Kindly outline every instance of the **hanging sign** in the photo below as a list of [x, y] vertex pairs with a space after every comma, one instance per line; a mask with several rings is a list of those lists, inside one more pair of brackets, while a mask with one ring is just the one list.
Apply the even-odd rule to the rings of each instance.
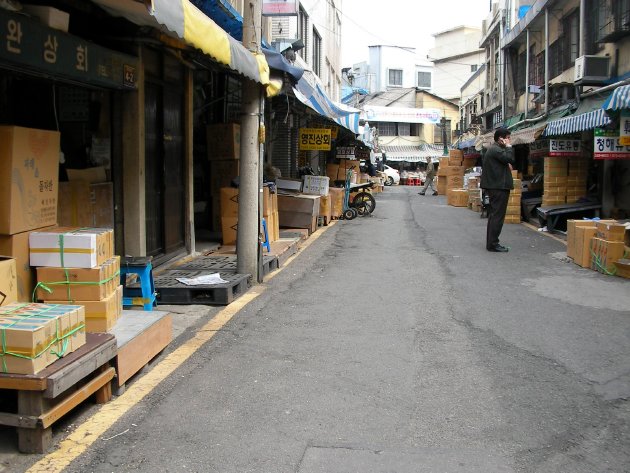
[[537, 158], [542, 157], [549, 156], [550, 146], [549, 140], [537, 140], [529, 144], [529, 156], [532, 158]]
[[562, 139], [549, 139], [549, 156], [556, 157], [578, 157], [581, 155], [581, 151], [580, 140]]
[[355, 157], [355, 147], [353, 146], [349, 146], [339, 147], [339, 145], [336, 149], [336, 158], [354, 159]]
[[361, 118], [372, 121], [379, 122], [398, 122], [411, 123], [440, 124], [441, 114], [439, 109], [421, 108], [395, 107], [374, 106], [366, 105]]
[[327, 128], [299, 128], [299, 150], [318, 150], [329, 151], [331, 148], [331, 130]]
[[298, 0], [262, 0], [262, 16], [298, 16]]
[[620, 141], [620, 136], [614, 131], [605, 130], [596, 128], [594, 132], [595, 135], [594, 140], [594, 159], [602, 160], [621, 159], [630, 159], [630, 145], [622, 145]]
[[27, 71], [42, 72], [53, 76], [64, 77], [70, 80], [102, 86], [124, 89], [137, 89], [137, 78], [138, 62], [137, 58], [102, 47], [83, 39], [49, 27], [29, 17], [0, 9], [0, 60], [12, 64], [17, 68]]
[[625, 110], [621, 112], [620, 119], [620, 144], [625, 145], [630, 145], [630, 111]]

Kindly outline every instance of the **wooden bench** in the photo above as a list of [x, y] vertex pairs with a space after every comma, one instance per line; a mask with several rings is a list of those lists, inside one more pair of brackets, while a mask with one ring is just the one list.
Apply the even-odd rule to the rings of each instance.
[[21, 453], [45, 453], [52, 444], [52, 425], [63, 416], [94, 394], [97, 403], [104, 403], [110, 400], [112, 395], [111, 382], [115, 375], [115, 368], [109, 366], [109, 362], [116, 356], [117, 347], [115, 337], [108, 333], [87, 333], [87, 343], [74, 352], [58, 360], [37, 374], [31, 375], [0, 373], [0, 388], [15, 392], [17, 396], [17, 412], [0, 412], [0, 424], [16, 427], [18, 434], [18, 447]]
[[594, 217], [599, 217], [601, 206], [601, 204], [597, 202], [584, 202], [580, 203], [570, 203], [536, 208], [538, 214], [539, 222], [541, 227], [547, 226], [548, 232], [552, 233], [556, 228], [559, 218], [562, 217], [572, 218], [585, 216]]

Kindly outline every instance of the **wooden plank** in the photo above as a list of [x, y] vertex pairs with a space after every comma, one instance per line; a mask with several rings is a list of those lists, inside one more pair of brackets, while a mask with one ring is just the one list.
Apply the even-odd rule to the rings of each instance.
[[54, 398], [76, 384], [84, 378], [94, 372], [100, 367], [116, 356], [116, 339], [112, 336], [108, 334], [109, 338], [100, 337], [98, 344], [92, 346], [92, 349], [85, 353], [73, 363], [71, 363], [58, 370], [47, 378], [47, 386], [44, 397], [49, 398]]
[[27, 391], [43, 391], [46, 387], [46, 379], [30, 375], [24, 375], [5, 373], [0, 373], [0, 389], [22, 390]]
[[106, 384], [111, 382], [115, 375], [115, 369], [112, 366], [94, 378], [62, 401], [57, 404], [51, 409], [39, 416], [39, 425], [45, 429], [49, 427], [60, 418], [89, 397]]
[[[155, 311], [151, 312], [133, 311], [123, 311], [123, 316], [112, 330], [118, 339], [118, 333], [122, 333], [120, 339], [125, 340], [124, 345], [118, 347], [118, 353], [116, 359], [117, 383], [120, 387], [149, 362], [154, 357], [168, 345], [172, 338], [172, 319], [170, 313], [162, 312], [160, 317], [147, 322], [146, 316], [150, 314], [154, 315]], [[124, 314], [128, 312], [140, 312], [140, 316], [132, 314]], [[132, 331], [134, 336], [129, 336]], [[143, 326], [143, 317], [145, 318]]]
[[37, 416], [32, 416], [20, 414], [8, 413], [0, 412], [0, 425], [23, 428], [34, 428], [37, 426], [38, 418]]

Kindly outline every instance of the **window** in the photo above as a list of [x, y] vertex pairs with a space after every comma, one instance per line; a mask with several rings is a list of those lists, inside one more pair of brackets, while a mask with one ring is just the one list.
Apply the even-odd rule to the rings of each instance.
[[579, 11], [577, 8], [574, 12], [562, 19], [562, 37], [562, 63], [561, 72], [569, 68], [575, 61], [578, 56], [579, 48]]
[[562, 68], [561, 51], [561, 45], [560, 40], [557, 40], [551, 44], [549, 48], [549, 80], [560, 75], [563, 70]]
[[530, 74], [532, 78], [531, 80], [531, 84], [541, 86], [541, 88], [544, 84], [544, 75], [545, 55], [544, 51], [536, 56], [534, 60], [535, 65], [534, 68], [533, 73]]
[[419, 71], [417, 74], [417, 87], [430, 89], [431, 87], [431, 74], [432, 73], [428, 72]]
[[385, 122], [379, 122], [375, 124], [378, 131], [379, 136], [396, 136], [396, 125], [395, 123]]
[[478, 65], [474, 64], [470, 66], [471, 68], [471, 73], [473, 73], [477, 71], [478, 69]]
[[320, 76], [321, 70], [321, 62], [322, 44], [322, 40], [320, 36], [315, 28], [313, 28], [313, 45], [312, 66], [313, 72], [318, 76]]
[[389, 69], [388, 72], [388, 86], [398, 87], [402, 87], [402, 79], [403, 71], [399, 69]]
[[306, 62], [307, 56], [307, 52], [309, 43], [308, 40], [308, 32], [309, 30], [308, 25], [309, 21], [308, 16], [303, 8], [300, 5], [298, 16], [298, 32], [299, 40], [300, 38], [305, 46], [297, 52]]
[[411, 136], [411, 130], [410, 123], [398, 123], [398, 136]]

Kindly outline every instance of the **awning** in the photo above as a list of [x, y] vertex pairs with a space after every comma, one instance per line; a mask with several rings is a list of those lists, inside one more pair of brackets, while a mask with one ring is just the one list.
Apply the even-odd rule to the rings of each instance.
[[612, 94], [602, 105], [602, 109], [609, 111], [624, 109], [630, 109], [630, 85], [625, 85], [619, 87], [614, 90]]
[[457, 148], [459, 149], [463, 149], [467, 148], [472, 147], [474, 146], [477, 139], [476, 135], [475, 137], [464, 140], [457, 143]]
[[385, 153], [387, 161], [425, 162], [429, 158], [435, 161], [444, 155], [444, 145], [421, 144], [417, 146], [383, 146], [380, 148], [382, 153]]
[[265, 48], [261, 48], [264, 54], [268, 64], [271, 69], [275, 69], [287, 73], [296, 82], [300, 80], [304, 73], [304, 69], [293, 65], [281, 54], [277, 51]]
[[309, 84], [305, 77], [302, 77], [293, 89], [295, 96], [304, 104], [314, 110], [319, 114], [352, 131], [355, 135], [360, 134], [359, 121], [360, 110], [332, 101], [318, 84], [313, 85]]
[[91, 0], [113, 15], [123, 17], [135, 24], [142, 26], [149, 26], [176, 36], [213, 58], [217, 62], [224, 65], [250, 79], [264, 85], [270, 85], [269, 76], [269, 67], [263, 54], [255, 54], [251, 52], [235, 39], [230, 36], [221, 28], [188, 0], [151, 0], [151, 6], [132, 1], [124, 2], [118, 0]]
[[610, 118], [601, 107], [604, 99], [599, 98], [589, 98], [583, 100], [572, 115], [557, 120], [549, 121], [545, 130], [542, 136], [552, 136], [569, 134], [582, 131], [589, 130], [609, 124], [611, 120]]

